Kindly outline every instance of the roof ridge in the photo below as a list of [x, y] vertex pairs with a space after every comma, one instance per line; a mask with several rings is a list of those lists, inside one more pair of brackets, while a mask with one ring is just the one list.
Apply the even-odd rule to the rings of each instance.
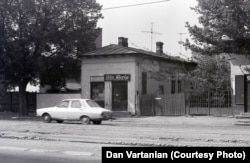
[[97, 49], [93, 51], [83, 54], [83, 56], [90, 56], [107, 55], [124, 54], [143, 54], [147, 56], [149, 56], [167, 59], [179, 62], [191, 62], [185, 59], [172, 56], [169, 55], [164, 53], [162, 54], [150, 51], [144, 50], [145, 49], [140, 49], [132, 47], [127, 47], [115, 44], [111, 44]]

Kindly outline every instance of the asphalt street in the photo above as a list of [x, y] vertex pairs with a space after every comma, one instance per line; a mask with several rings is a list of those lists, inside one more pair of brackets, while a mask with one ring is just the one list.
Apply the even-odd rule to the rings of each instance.
[[54, 142], [53, 143], [45, 141], [20, 140], [11, 139], [0, 139], [0, 163], [100, 163], [101, 161], [99, 154], [101, 149], [100, 145], [92, 144], [78, 144], [74, 143]]
[[239, 146], [250, 146], [250, 133], [249, 126], [238, 126], [234, 125], [235, 119], [228, 117], [208, 117], [204, 116], [194, 117], [186, 117], [149, 117], [127, 118], [119, 118], [113, 121], [106, 121], [99, 125], [83, 125], [79, 123], [71, 122], [65, 122], [61, 124], [54, 122], [47, 124], [39, 120], [19, 120], [15, 119], [3, 120], [0, 119], [0, 163], [23, 163], [36, 162], [56, 163], [101, 162], [102, 147], [127, 146], [215, 146]]
[[67, 158], [60, 156], [50, 156], [43, 154], [45, 155], [40, 155], [24, 152], [20, 152], [8, 153], [0, 151], [0, 163], [100, 163], [101, 161], [99, 160], [86, 158], [78, 159], [71, 158]]

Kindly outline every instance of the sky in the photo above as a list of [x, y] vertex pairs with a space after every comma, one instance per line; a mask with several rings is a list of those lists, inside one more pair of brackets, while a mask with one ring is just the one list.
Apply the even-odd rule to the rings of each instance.
[[[189, 34], [187, 29], [185, 26], [186, 22], [188, 22], [192, 25], [198, 24], [198, 15], [189, 7], [194, 7], [198, 4], [196, 0], [170, 0], [165, 2], [143, 5], [138, 6], [105, 10], [107, 8], [137, 4], [161, 1], [163, 0], [96, 0], [99, 4], [103, 5], [102, 13], [104, 18], [99, 20], [98, 27], [103, 28], [103, 46], [114, 44], [118, 44], [118, 37], [124, 37], [128, 38], [129, 47], [133, 47], [146, 50], [151, 50], [151, 34], [142, 31], [151, 31], [151, 26], [153, 22], [153, 32], [161, 33], [153, 35], [152, 51], [155, 51], [156, 47], [156, 42], [160, 41], [164, 43], [163, 51], [168, 54], [175, 56], [179, 56], [183, 58], [187, 59], [191, 57], [191, 51], [186, 51], [184, 47], [180, 47], [179, 41], [182, 40], [183, 41], [187, 38], [189, 38]], [[180, 33], [186, 33], [182, 35], [182, 39]]]

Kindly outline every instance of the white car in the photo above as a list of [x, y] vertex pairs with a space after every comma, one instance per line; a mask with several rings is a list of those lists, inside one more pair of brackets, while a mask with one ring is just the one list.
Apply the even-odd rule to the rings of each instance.
[[45, 123], [49, 123], [53, 120], [55, 120], [59, 123], [61, 123], [65, 120], [79, 120], [84, 124], [88, 124], [92, 121], [95, 124], [101, 124], [102, 120], [107, 120], [112, 119], [112, 111], [103, 108], [98, 105], [95, 101], [88, 99], [65, 99], [55, 106], [54, 107], [37, 109], [36, 114], [37, 112], [37, 116], [41, 116], [43, 120]]

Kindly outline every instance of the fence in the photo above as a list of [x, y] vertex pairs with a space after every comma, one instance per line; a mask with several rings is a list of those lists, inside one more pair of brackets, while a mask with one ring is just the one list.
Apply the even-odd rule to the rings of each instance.
[[186, 111], [185, 110], [185, 98], [184, 93], [177, 93], [179, 94], [174, 94], [164, 95], [158, 96], [157, 100], [155, 100], [155, 114], [158, 116], [178, 116], [185, 115]]
[[179, 116], [184, 115], [186, 114], [185, 107], [185, 98], [184, 93], [180, 93], [178, 94], [160, 95], [156, 97], [152, 95], [143, 95], [141, 98], [141, 115], [146, 116], [155, 116], [153, 115], [160, 116]]
[[[0, 112], [6, 111], [7, 112], [18, 112], [19, 110], [19, 96], [18, 92], [5, 92], [7, 93], [3, 93], [0, 97]], [[27, 102], [28, 112], [32, 113], [36, 111], [36, 93], [27, 93], [27, 99], [26, 97]]]
[[141, 99], [141, 103], [140, 101], [141, 107], [140, 106], [141, 110], [141, 115], [144, 116], [153, 116], [155, 115], [153, 107], [153, 102], [154, 96], [152, 95], [142, 95], [140, 99]]
[[196, 93], [186, 94], [186, 102], [188, 107], [187, 108], [188, 111], [186, 112], [189, 114], [196, 114], [215, 115], [226, 115], [224, 114], [231, 115], [232, 113], [232, 91], [217, 91], [213, 92], [209, 91], [208, 92], [202, 93]]

